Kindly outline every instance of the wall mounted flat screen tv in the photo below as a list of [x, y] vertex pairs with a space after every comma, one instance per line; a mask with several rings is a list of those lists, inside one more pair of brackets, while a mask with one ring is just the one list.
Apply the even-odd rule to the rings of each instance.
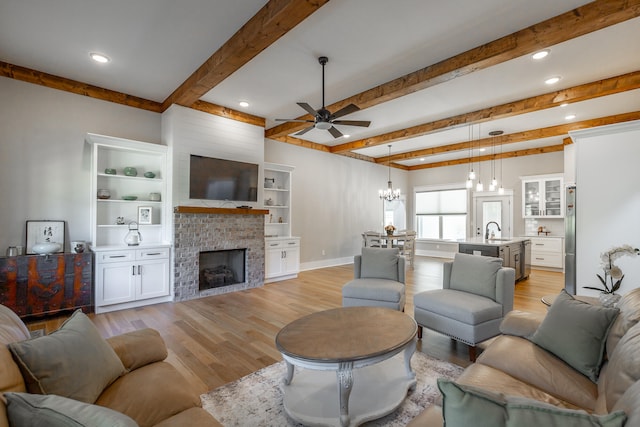
[[254, 164], [215, 158], [195, 155], [190, 155], [189, 199], [225, 200], [257, 202], [258, 165]]

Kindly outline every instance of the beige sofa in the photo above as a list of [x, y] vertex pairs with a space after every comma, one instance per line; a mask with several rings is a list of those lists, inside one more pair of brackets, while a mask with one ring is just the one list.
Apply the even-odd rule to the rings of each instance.
[[[103, 340], [89, 318], [78, 310], [58, 331], [43, 338], [30, 339], [29, 331], [20, 319], [8, 308], [0, 305], [0, 392], [8, 403], [0, 402], [0, 427], [8, 427], [10, 423], [9, 412], [14, 424], [21, 425], [21, 421], [15, 421], [20, 411], [32, 418], [49, 416], [51, 412], [77, 411], [79, 419], [89, 420], [86, 425], [112, 426], [221, 426], [218, 422], [202, 408], [199, 396], [173, 366], [164, 361], [167, 351], [163, 340], [155, 330], [144, 329]], [[77, 414], [53, 414], [58, 418], [48, 421], [44, 418], [27, 425], [85, 425], [82, 421], [60, 421], [60, 417], [71, 417]], [[115, 374], [105, 377], [102, 371], [114, 369]], [[67, 369], [78, 376], [58, 375]], [[54, 360], [56, 352], [66, 352], [66, 356]], [[72, 350], [78, 345], [83, 351]], [[52, 366], [44, 370], [44, 365]]]
[[[550, 346], [540, 340], [539, 328], [563, 329], [550, 320], [545, 324], [547, 318], [577, 325], [564, 339], [568, 341], [592, 329], [588, 321], [583, 321], [580, 312], [588, 312], [593, 306], [577, 301], [562, 292], [544, 316], [515, 311], [507, 315], [501, 326], [501, 335], [491, 342], [473, 365], [469, 366], [455, 382], [439, 384], [443, 397], [442, 406], [431, 406], [411, 422], [409, 426], [443, 426], [443, 417], [447, 419], [447, 426], [460, 425], [460, 414], [479, 421], [468, 425], [516, 425], [516, 417], [522, 417], [519, 425], [569, 425], [573, 426], [612, 425], [640, 426], [640, 310], [640, 289], [635, 289], [623, 297], [618, 305], [619, 312], [605, 332], [601, 343], [604, 355], [601, 369], [583, 374], [563, 360], [568, 360], [577, 365], [572, 356], [552, 348], [556, 353], [564, 355], [562, 359], [544, 348]], [[505, 422], [481, 423], [489, 416], [472, 403], [478, 396], [497, 404], [492, 410], [503, 411]], [[449, 402], [452, 386], [455, 392], [469, 399], [456, 406], [456, 401]], [[545, 419], [557, 413], [571, 417], [571, 422]], [[510, 412], [514, 407], [521, 412], [515, 415]], [[592, 348], [600, 344], [594, 341], [588, 345]]]

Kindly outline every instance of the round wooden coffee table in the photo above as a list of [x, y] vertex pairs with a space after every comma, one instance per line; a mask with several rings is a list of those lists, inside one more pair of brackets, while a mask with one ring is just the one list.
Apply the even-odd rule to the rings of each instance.
[[[276, 345], [285, 360], [287, 368], [284, 390], [284, 407], [290, 418], [307, 425], [334, 425], [343, 427], [360, 424], [387, 415], [396, 409], [406, 397], [407, 391], [415, 388], [416, 382], [410, 363], [416, 344], [417, 324], [410, 316], [392, 309], [373, 307], [345, 307], [314, 313], [294, 321], [283, 328], [276, 336]], [[294, 365], [305, 369], [297, 374], [294, 381]], [[336, 371], [337, 378], [331, 374], [326, 371]], [[339, 392], [336, 400], [336, 380]]]

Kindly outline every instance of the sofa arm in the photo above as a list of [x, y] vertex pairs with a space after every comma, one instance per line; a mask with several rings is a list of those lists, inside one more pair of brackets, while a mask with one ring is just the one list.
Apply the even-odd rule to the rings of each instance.
[[523, 312], [523, 311], [514, 310], [508, 313], [503, 320], [500, 326], [500, 332], [505, 335], [518, 336], [529, 340], [534, 333], [535, 333], [545, 316], [545, 314]]
[[145, 328], [109, 338], [107, 340], [118, 356], [127, 370], [131, 371], [146, 365], [164, 360], [168, 355], [166, 346], [164, 341], [157, 331], [149, 328]]

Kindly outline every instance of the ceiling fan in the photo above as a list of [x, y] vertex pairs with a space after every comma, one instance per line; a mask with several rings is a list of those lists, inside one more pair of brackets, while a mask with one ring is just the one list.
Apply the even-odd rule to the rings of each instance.
[[308, 122], [314, 124], [296, 133], [295, 135], [302, 135], [313, 129], [328, 130], [334, 138], [338, 138], [344, 135], [333, 125], [342, 125], [368, 127], [371, 121], [349, 120], [335, 120], [341, 117], [352, 113], [361, 109], [354, 104], [350, 104], [332, 114], [330, 111], [325, 108], [325, 89], [324, 68], [329, 58], [322, 56], [317, 59], [322, 66], [322, 108], [316, 111], [308, 103], [298, 102], [298, 105], [315, 118], [312, 120], [288, 119], [275, 119], [276, 121], [299, 122]]

